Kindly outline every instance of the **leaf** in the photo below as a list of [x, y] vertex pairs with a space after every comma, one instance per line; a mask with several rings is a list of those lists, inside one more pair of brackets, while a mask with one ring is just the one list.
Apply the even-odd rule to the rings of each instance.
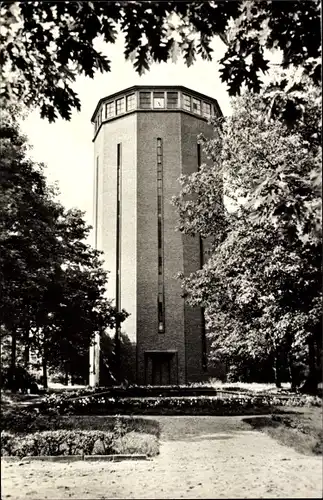
[[194, 41], [188, 41], [180, 45], [181, 49], [182, 47], [184, 59], [186, 63], [187, 67], [190, 67], [193, 63], [195, 60], [195, 50]]
[[179, 60], [178, 59], [180, 52], [179, 45], [177, 41], [172, 38], [169, 42], [169, 52], [172, 62], [175, 63]]
[[[12, 80], [2, 98], [7, 102], [14, 96], [28, 106], [40, 107], [44, 100], [52, 106], [55, 98], [55, 84], [60, 78], [60, 67], [77, 67], [77, 74], [84, 74], [93, 78], [96, 71], [111, 71], [110, 61], [96, 49], [95, 42], [101, 35], [106, 43], [115, 43], [117, 39], [117, 26], [125, 36], [125, 60], [136, 53], [135, 70], [142, 75], [153, 61], [176, 61], [179, 51], [183, 53], [185, 64], [189, 67], [196, 61], [196, 52], [205, 60], [210, 61], [212, 56], [211, 41], [215, 35], [220, 37], [228, 49], [220, 62], [221, 80], [227, 85], [230, 95], [239, 95], [245, 86], [255, 92], [262, 90], [258, 73], [268, 71], [268, 62], [263, 55], [263, 50], [281, 49], [283, 62], [282, 66], [290, 69], [294, 66], [302, 69], [317, 87], [321, 79], [321, 54], [320, 3], [316, 0], [309, 2], [292, 0], [288, 2], [233, 2], [74, 2], [2, 2], [1, 50], [2, 72], [8, 69], [12, 76], [19, 67], [19, 77]], [[174, 29], [181, 38], [181, 43], [174, 42]], [[170, 24], [175, 15], [178, 19], [177, 25]], [[9, 47], [14, 42], [17, 47], [17, 53]], [[196, 47], [191, 35], [199, 40]], [[70, 75], [66, 74], [63, 79], [70, 80]], [[246, 63], [247, 58], [251, 58], [252, 64]], [[142, 37], [148, 40], [142, 46]], [[53, 42], [58, 47], [53, 51]]]
[[201, 56], [203, 60], [206, 60], [211, 61], [212, 59], [211, 54], [213, 50], [210, 46], [210, 40], [207, 38], [201, 35], [199, 42], [197, 46], [197, 51]]
[[139, 74], [140, 76], [146, 72], [144, 71], [149, 69], [148, 56], [148, 45], [143, 45], [139, 47], [139, 48], [136, 55], [136, 59], [134, 65], [135, 69]]

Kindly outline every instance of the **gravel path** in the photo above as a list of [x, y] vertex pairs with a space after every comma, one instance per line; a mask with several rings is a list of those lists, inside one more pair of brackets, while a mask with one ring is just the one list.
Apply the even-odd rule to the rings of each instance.
[[254, 431], [238, 417], [151, 417], [160, 421], [162, 433], [160, 455], [149, 461], [111, 463], [107, 462], [76, 462], [67, 464], [51, 463], [9, 463], [2, 459], [2, 499], [66, 499], [169, 498], [316, 498], [322, 498], [322, 458], [304, 456], [289, 448], [282, 446], [264, 434]]

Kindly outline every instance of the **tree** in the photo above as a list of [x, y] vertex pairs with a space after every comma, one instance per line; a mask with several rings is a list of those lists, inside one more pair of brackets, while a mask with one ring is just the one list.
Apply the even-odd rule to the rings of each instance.
[[[11, 375], [15, 373], [17, 357], [17, 347], [22, 346], [26, 349], [26, 366], [28, 359], [28, 351], [31, 347], [42, 359], [44, 382], [46, 387], [48, 367], [64, 367], [65, 372], [72, 373], [79, 357], [88, 350], [96, 332], [102, 333], [109, 327], [114, 327], [117, 313], [111, 302], [106, 297], [107, 273], [103, 270], [100, 253], [85, 242], [90, 230], [78, 209], [66, 210], [56, 199], [57, 191], [47, 185], [42, 166], [32, 161], [28, 155], [28, 143], [20, 131], [12, 108], [3, 110], [0, 131], [1, 150], [0, 169], [0, 277], [2, 292], [0, 308], [0, 323], [4, 346], [6, 338], [11, 337]], [[127, 315], [123, 310], [119, 315], [122, 322]]]
[[12, 106], [8, 109], [2, 108], [0, 133], [1, 149], [0, 169], [1, 173], [0, 184], [0, 239], [1, 245], [0, 262], [1, 294], [0, 317], [1, 330], [5, 335], [10, 334], [12, 340], [11, 345], [11, 365], [13, 373], [16, 362], [17, 341], [23, 339], [27, 342], [29, 329], [34, 307], [39, 301], [41, 294], [46, 282], [52, 274], [52, 260], [57, 253], [58, 243], [52, 231], [54, 221], [62, 211], [62, 207], [54, 202], [55, 191], [47, 186], [42, 165], [33, 163], [28, 155], [28, 147], [26, 139], [20, 132], [16, 118], [20, 111]]
[[[188, 302], [205, 308], [208, 330], [212, 340], [212, 353], [214, 360], [220, 356], [232, 364], [243, 361], [249, 364], [272, 359], [277, 385], [280, 386], [282, 369], [287, 362], [293, 386], [296, 382], [295, 366], [300, 359], [306, 359], [309, 372], [309, 390], [316, 388], [318, 377], [317, 367], [322, 347], [320, 320], [321, 288], [320, 284], [321, 240], [321, 225], [319, 221], [321, 197], [318, 181], [321, 162], [321, 148], [315, 134], [320, 133], [319, 113], [313, 111], [318, 107], [318, 90], [310, 85], [308, 79], [304, 76], [303, 91], [290, 98], [296, 108], [301, 97], [303, 109], [300, 117], [292, 123], [285, 113], [286, 105], [268, 108], [268, 102], [272, 102], [273, 85], [259, 97], [246, 92], [241, 98], [235, 98], [232, 117], [215, 122], [216, 138], [204, 142], [206, 153], [213, 159], [214, 167], [203, 166], [200, 171], [182, 179], [182, 192], [175, 202], [180, 218], [179, 230], [191, 235], [199, 234], [210, 242], [210, 257], [201, 270], [185, 278], [183, 286]], [[229, 211], [222, 203], [223, 192], [235, 202], [235, 211]], [[303, 124], [315, 120], [309, 129]], [[313, 138], [309, 131], [315, 131]]]
[[[79, 372], [78, 365], [81, 359], [87, 356], [86, 366], [88, 369], [88, 351], [96, 333], [103, 335], [107, 328], [114, 328], [117, 313], [111, 302], [106, 297], [107, 272], [103, 270], [102, 263], [100, 259], [101, 253], [84, 243], [89, 229], [85, 224], [80, 211], [74, 210], [67, 212], [57, 227], [57, 235], [60, 239], [63, 261], [52, 280], [48, 282], [36, 314], [35, 323], [35, 332], [31, 339], [31, 345], [41, 357], [43, 362], [43, 379], [47, 380], [47, 368], [56, 368], [64, 372], [67, 380], [69, 374], [74, 375]], [[120, 315], [121, 322], [128, 316], [123, 310]]]
[[0, 61], [2, 69], [2, 97], [4, 101], [16, 99], [30, 106], [34, 105], [40, 108], [41, 116], [54, 121], [59, 115], [68, 120], [73, 109], [80, 109], [80, 100], [71, 85], [77, 75], [85, 75], [93, 78], [96, 71], [109, 72], [111, 68], [109, 59], [94, 48], [94, 41], [100, 35], [106, 43], [114, 43], [117, 37], [118, 29], [125, 37], [125, 58], [131, 60], [140, 75], [154, 62], [165, 62], [182, 54], [187, 65], [193, 64], [197, 55], [210, 62], [213, 56], [211, 45], [214, 36], [219, 36], [227, 48], [225, 55], [219, 62], [221, 77], [228, 87], [231, 95], [239, 93], [244, 84], [252, 91], [258, 92], [261, 87], [261, 74], [269, 69], [266, 50], [281, 50], [283, 68], [302, 65], [314, 82], [320, 81], [321, 68], [320, 61], [320, 3], [316, 0], [306, 2], [302, 0], [280, 1], [244, 1], [175, 2], [130, 1], [112, 2], [48, 2], [44, 1], [2, 2], [0, 13], [2, 20], [0, 39]]

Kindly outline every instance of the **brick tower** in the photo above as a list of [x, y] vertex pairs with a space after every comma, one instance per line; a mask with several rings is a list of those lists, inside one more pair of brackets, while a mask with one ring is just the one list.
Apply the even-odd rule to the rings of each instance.
[[[179, 176], [197, 171], [201, 163], [206, 161], [197, 142], [198, 133], [211, 138], [213, 131], [207, 120], [212, 115], [220, 116], [221, 112], [217, 100], [181, 86], [135, 86], [100, 99], [92, 117], [94, 128], [94, 230], [96, 247], [104, 252], [105, 266], [109, 272], [108, 297], [115, 297], [117, 307], [126, 309], [131, 315], [121, 326], [137, 346], [137, 383], [167, 385], [202, 380], [206, 375], [205, 337], [203, 313], [186, 305], [181, 295], [180, 281], [175, 278], [178, 272], [188, 273], [197, 270], [201, 265], [203, 254], [200, 238], [189, 237], [175, 231], [177, 216], [170, 199], [179, 193]], [[92, 348], [90, 355], [90, 385], [97, 383], [99, 349]]]

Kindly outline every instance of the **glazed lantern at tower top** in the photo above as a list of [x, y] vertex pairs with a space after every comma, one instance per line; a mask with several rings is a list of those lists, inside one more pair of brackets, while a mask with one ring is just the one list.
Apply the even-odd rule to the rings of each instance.
[[208, 121], [212, 116], [217, 116], [222, 113], [216, 100], [205, 95], [181, 86], [133, 86], [103, 98], [99, 101], [91, 119], [94, 126], [94, 139], [100, 128], [101, 124], [127, 114], [137, 111], [183, 111], [199, 117]]

